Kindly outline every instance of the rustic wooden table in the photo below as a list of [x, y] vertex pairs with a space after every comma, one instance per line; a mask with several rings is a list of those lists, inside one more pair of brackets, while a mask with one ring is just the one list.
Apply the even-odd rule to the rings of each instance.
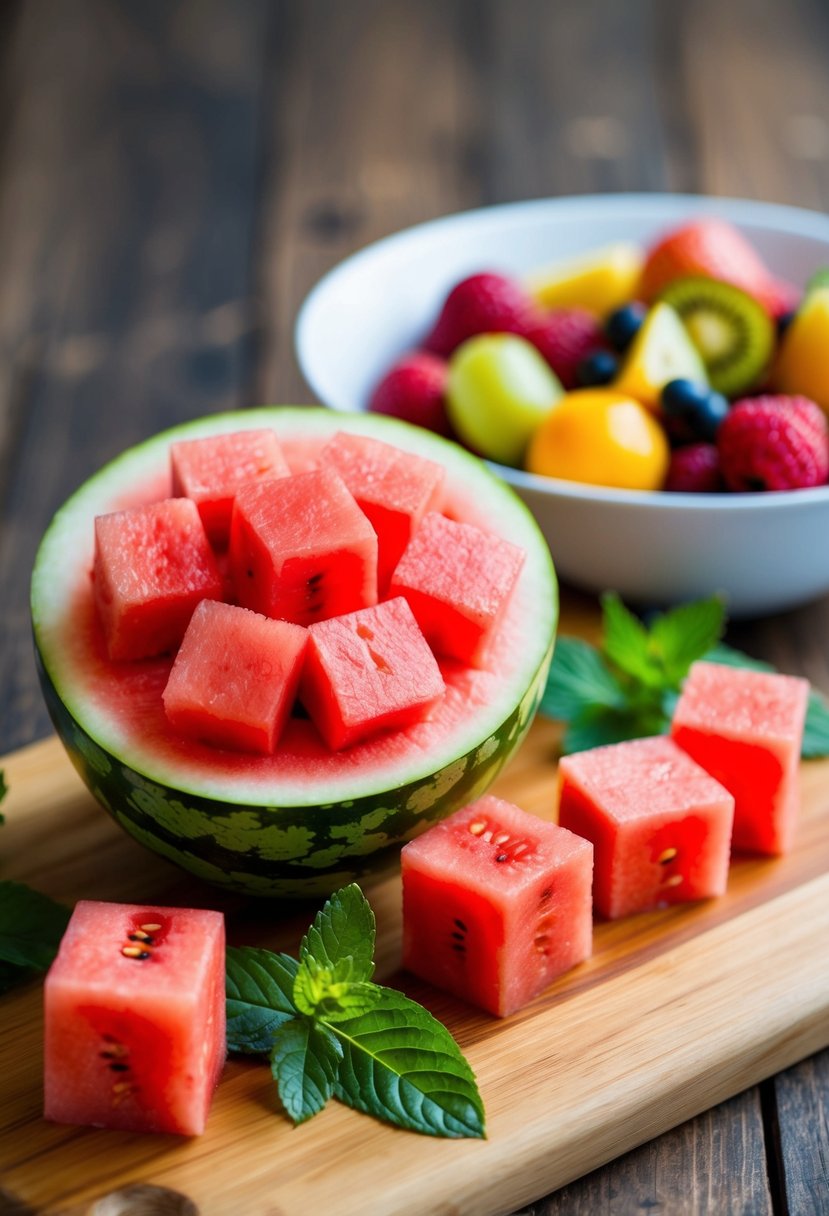
[[[26, 586], [37, 539], [57, 504], [107, 457], [165, 425], [219, 409], [309, 399], [293, 358], [292, 328], [298, 305], [315, 280], [344, 255], [385, 233], [457, 209], [527, 197], [625, 190], [679, 190], [761, 198], [825, 210], [829, 204], [829, 11], [823, 0], [705, 0], [661, 5], [647, 0], [512, 0], [236, 0], [8, 0], [0, 9], [0, 504], [0, 620], [0, 753], [49, 734], [30, 651]], [[824, 1051], [527, 1208], [524, 1216], [639, 1212], [807, 1215], [829, 1211], [829, 1055]], [[829, 690], [829, 602], [827, 598], [798, 611], [732, 628], [729, 641]]]

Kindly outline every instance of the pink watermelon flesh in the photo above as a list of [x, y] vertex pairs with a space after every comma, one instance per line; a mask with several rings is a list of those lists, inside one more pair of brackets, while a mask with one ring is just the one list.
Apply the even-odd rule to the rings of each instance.
[[202, 1132], [225, 1058], [225, 940], [223, 916], [213, 911], [82, 901], [77, 904], [58, 953], [45, 981], [45, 1118], [59, 1122], [143, 1131], [196, 1135]]
[[404, 847], [401, 854], [403, 889], [403, 965], [417, 976], [501, 1018], [528, 1003], [556, 977], [590, 956], [592, 949], [592, 845], [559, 826], [544, 821], [495, 796], [487, 795], [441, 822]]
[[390, 596], [402, 595], [406, 598], [428, 642], [436, 652], [470, 664], [485, 663], [485, 645], [504, 613], [524, 561], [524, 552], [508, 541], [468, 524], [457, 521], [435, 512], [429, 512], [424, 517], [393, 574], [389, 590]]
[[674, 741], [728, 789], [735, 798], [733, 848], [768, 855], [782, 855], [792, 846], [799, 809], [799, 762], [809, 691], [809, 682], [798, 677], [734, 668], [701, 660], [691, 667], [673, 717], [671, 733]]
[[595, 854], [594, 901], [598, 912], [609, 920], [663, 906], [723, 894], [727, 883], [734, 804], [733, 796], [668, 738], [660, 735], [599, 747], [562, 758], [559, 764], [559, 824], [593, 843]]
[[320, 453], [320, 463], [335, 468], [376, 532], [378, 539], [378, 588], [380, 595], [384, 595], [393, 571], [426, 511], [438, 511], [442, 507], [445, 472], [441, 465], [370, 437], [338, 432]]
[[230, 567], [238, 603], [264, 615], [304, 625], [377, 603], [377, 535], [336, 472], [331, 469], [318, 469], [279, 479], [249, 484], [238, 490], [231, 524]]
[[154, 656], [175, 648], [180, 643], [195, 607], [203, 599], [221, 599], [223, 592], [222, 580], [195, 503], [185, 498], [173, 498], [95, 518], [94, 591], [111, 659], [134, 660]]
[[288, 475], [290, 471], [274, 430], [259, 429], [178, 441], [171, 444], [170, 452], [173, 494], [190, 498], [196, 503], [209, 538], [215, 546], [224, 547], [228, 542], [233, 502], [239, 487], [250, 482]]
[[273, 752], [292, 707], [298, 686], [307, 642], [307, 630], [289, 622], [271, 619], [243, 608], [214, 601], [203, 601], [194, 612], [175, 660], [163, 694], [164, 708], [172, 726], [185, 735], [218, 746], [265, 754]]
[[440, 699], [446, 689], [438, 665], [404, 598], [396, 598], [365, 609], [311, 625], [300, 697], [329, 747], [338, 751], [382, 731], [402, 729], [422, 719]]

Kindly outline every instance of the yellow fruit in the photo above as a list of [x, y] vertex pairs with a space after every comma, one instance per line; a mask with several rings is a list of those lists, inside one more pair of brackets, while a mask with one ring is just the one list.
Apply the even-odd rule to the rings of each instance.
[[641, 249], [631, 242], [617, 242], [590, 252], [573, 257], [531, 273], [525, 280], [525, 285], [539, 304], [546, 308], [582, 307], [603, 316], [634, 298], [644, 259]]
[[527, 472], [596, 485], [635, 490], [657, 490], [663, 485], [669, 462], [669, 445], [662, 427], [641, 403], [613, 389], [577, 389], [562, 396], [535, 432], [528, 447], [525, 462]]
[[652, 307], [634, 339], [617, 376], [613, 383], [613, 388], [638, 400], [654, 411], [659, 411], [662, 387], [673, 379], [686, 378], [704, 385], [709, 383], [704, 363], [675, 310], [668, 304], [661, 302]]
[[825, 412], [829, 413], [829, 286], [811, 290], [783, 335], [777, 361], [772, 373], [772, 387], [780, 393], [806, 396], [815, 401]]

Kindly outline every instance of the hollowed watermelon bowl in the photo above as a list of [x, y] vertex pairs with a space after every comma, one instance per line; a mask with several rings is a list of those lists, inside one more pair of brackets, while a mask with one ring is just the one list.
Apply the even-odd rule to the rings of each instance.
[[[558, 615], [557, 583], [548, 548], [530, 513], [509, 488], [473, 456], [438, 437], [387, 418], [364, 415], [345, 416], [312, 407], [273, 407], [209, 417], [166, 431], [123, 453], [81, 486], [55, 515], [39, 547], [32, 578], [31, 600], [35, 647], [42, 688], [56, 731], [89, 790], [125, 831], [145, 846], [209, 882], [250, 895], [303, 898], [325, 894], [350, 881], [363, 881], [395, 864], [402, 844], [485, 791], [521, 742], [535, 714], [550, 664]], [[169, 445], [175, 440], [264, 427], [275, 429], [292, 470], [310, 468], [320, 447], [339, 430], [368, 435], [442, 463], [447, 475], [446, 513], [502, 536], [525, 549], [526, 558], [513, 595], [481, 668], [440, 660], [447, 693], [429, 719], [337, 752], [328, 750], [308, 719], [293, 715], [273, 756], [250, 756], [178, 737], [167, 725], [161, 698], [173, 657], [114, 663], [107, 658], [93, 602], [94, 516], [170, 496]]]

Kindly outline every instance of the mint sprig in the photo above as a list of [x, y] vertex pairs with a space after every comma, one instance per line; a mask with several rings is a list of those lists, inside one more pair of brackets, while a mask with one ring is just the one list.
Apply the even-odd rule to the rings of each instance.
[[229, 947], [227, 953], [227, 1050], [268, 1055], [283, 1109], [296, 1125], [315, 1115], [333, 1097], [356, 1110], [421, 1134], [454, 1138], [484, 1136], [484, 1111], [473, 1072], [447, 1029], [424, 1008], [397, 991], [372, 982], [375, 927], [372, 909], [357, 884], [352, 884], [330, 896], [301, 941], [298, 959], [260, 949]]
[[[0, 883], [0, 993], [7, 991], [37, 972], [47, 970], [56, 954], [70, 915], [67, 908], [24, 884], [3, 879]], [[7, 790], [4, 775], [0, 770], [0, 802], [5, 797]], [[5, 818], [0, 814], [0, 825]]]
[[[602, 596], [602, 636], [599, 648], [575, 637], [559, 637], [540, 709], [545, 716], [566, 722], [561, 751], [570, 753], [638, 737], [667, 733], [683, 680], [694, 660], [701, 659], [774, 672], [772, 667], [721, 643], [726, 614], [721, 599], [714, 597], [685, 604], [654, 617], [648, 626], [632, 613], [614, 592]], [[803, 758], [829, 755], [829, 705], [813, 688], [810, 695], [802, 748]]]

